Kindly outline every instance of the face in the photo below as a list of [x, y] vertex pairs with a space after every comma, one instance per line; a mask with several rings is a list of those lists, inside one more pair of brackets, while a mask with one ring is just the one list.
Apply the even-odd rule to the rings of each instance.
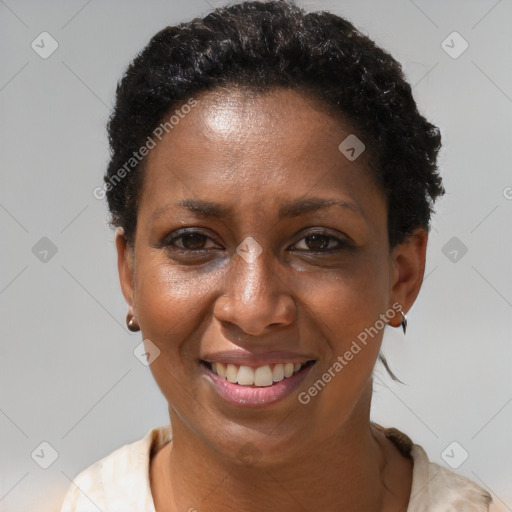
[[150, 368], [167, 401], [174, 430], [184, 432], [227, 456], [237, 456], [250, 441], [265, 458], [282, 457], [307, 443], [314, 445], [326, 440], [344, 425], [366, 416], [371, 392], [371, 377], [383, 334], [383, 320], [398, 326], [401, 317], [392, 306], [397, 300], [406, 308], [419, 289], [417, 275], [422, 274], [421, 248], [390, 251], [388, 243], [386, 199], [366, 165], [365, 153], [351, 162], [337, 147], [352, 132], [350, 126], [330, 116], [323, 107], [292, 91], [284, 90], [251, 97], [238, 91], [208, 93], [197, 97], [197, 105], [173, 127], [148, 155], [138, 213], [136, 240], [133, 249], [118, 235], [119, 267], [123, 291], [147, 340], [161, 351]]

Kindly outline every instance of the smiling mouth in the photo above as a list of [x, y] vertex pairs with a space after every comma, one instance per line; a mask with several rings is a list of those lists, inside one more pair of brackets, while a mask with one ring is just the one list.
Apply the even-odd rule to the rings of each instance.
[[213, 373], [230, 383], [245, 387], [268, 387], [292, 377], [298, 373], [313, 365], [316, 361], [310, 360], [304, 363], [296, 362], [269, 364], [256, 367], [215, 362], [201, 361], [201, 364]]

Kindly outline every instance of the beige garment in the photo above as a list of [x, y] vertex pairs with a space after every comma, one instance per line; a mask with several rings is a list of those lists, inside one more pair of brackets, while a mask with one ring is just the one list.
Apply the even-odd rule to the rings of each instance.
[[[149, 481], [150, 458], [165, 444], [171, 440], [171, 427], [167, 425], [151, 429], [141, 440], [125, 445], [88, 467], [75, 478], [66, 495], [61, 512], [139, 512], [155, 512]], [[413, 458], [413, 473], [411, 495], [407, 512], [487, 512], [492, 499], [488, 493], [472, 481], [428, 460], [426, 453], [419, 445], [414, 444], [406, 435], [395, 429], [388, 429], [372, 424], [383, 431], [404, 455]]]

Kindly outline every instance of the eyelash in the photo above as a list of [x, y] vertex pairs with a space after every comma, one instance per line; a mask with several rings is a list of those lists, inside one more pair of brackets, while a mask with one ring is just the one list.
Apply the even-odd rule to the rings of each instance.
[[[295, 245], [307, 238], [314, 235], [320, 235], [329, 239], [328, 245], [330, 245], [331, 241], [335, 241], [338, 245], [333, 248], [317, 251], [301, 249], [297, 251], [312, 254], [331, 254], [343, 250], [354, 250], [354, 245], [346, 240], [341, 239], [330, 234], [325, 231], [313, 231], [304, 236], [293, 245]], [[174, 236], [168, 240], [163, 242], [162, 246], [166, 248], [171, 248], [179, 252], [186, 253], [192, 253], [201, 254], [209, 251], [212, 249], [188, 249], [176, 246], [174, 242], [183, 238], [184, 236], [192, 234], [199, 235], [209, 240], [214, 241], [211, 237], [200, 231], [194, 230], [192, 231], [186, 231]]]

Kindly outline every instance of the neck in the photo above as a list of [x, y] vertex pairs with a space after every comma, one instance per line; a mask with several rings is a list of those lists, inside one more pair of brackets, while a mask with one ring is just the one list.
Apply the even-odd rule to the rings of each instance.
[[249, 512], [274, 509], [278, 503], [280, 512], [294, 512], [298, 510], [321, 510], [326, 512], [344, 510], [382, 511], [385, 489], [382, 475], [386, 464], [382, 450], [373, 433], [369, 419], [371, 382], [365, 396], [348, 420], [341, 425], [331, 436], [319, 443], [309, 442], [306, 436], [303, 446], [292, 459], [266, 465], [257, 461], [253, 464], [244, 464], [239, 460], [225, 459], [199, 439], [180, 420], [175, 414], [170, 414], [173, 427], [173, 441], [162, 478], [166, 479], [166, 494], [165, 503], [155, 503], [157, 510], [214, 512], [220, 510], [243, 510]]

